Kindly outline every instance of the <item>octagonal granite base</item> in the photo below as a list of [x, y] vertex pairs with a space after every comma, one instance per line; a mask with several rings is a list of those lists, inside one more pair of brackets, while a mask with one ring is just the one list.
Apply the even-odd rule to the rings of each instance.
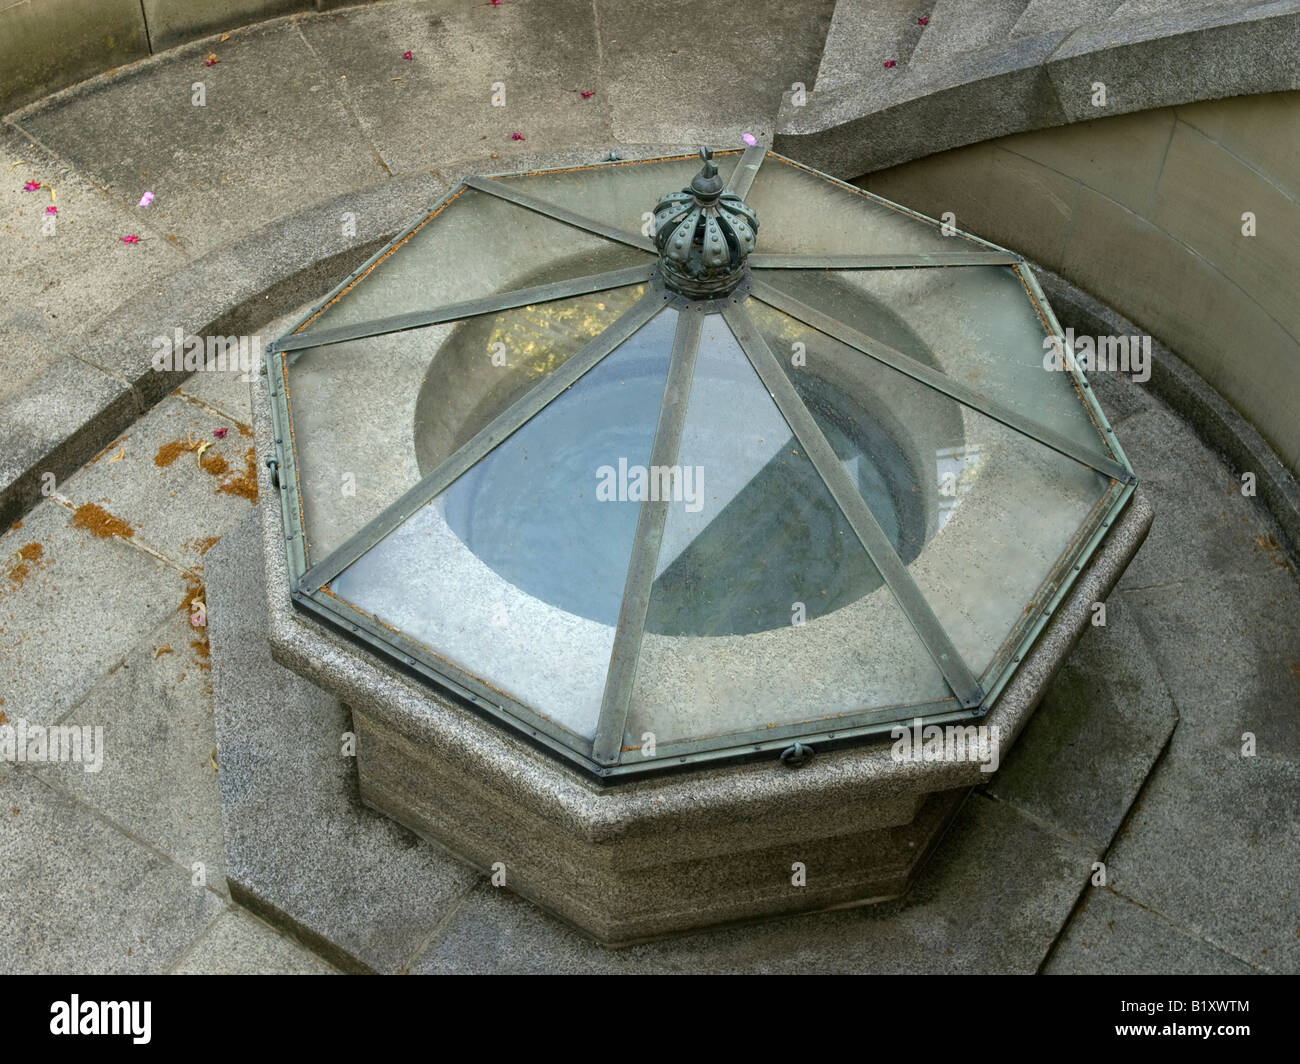
[[[262, 459], [274, 452], [263, 378], [254, 387], [268, 637], [273, 659], [350, 707], [357, 740], [356, 778], [362, 801], [437, 844], [605, 945], [624, 945], [708, 925], [885, 900], [901, 895], [972, 787], [990, 780], [974, 761], [896, 761], [888, 741], [825, 752], [800, 769], [786, 769], [776, 759], [698, 769], [686, 774], [601, 786], [292, 608], [278, 495]], [[999, 762], [1014, 741], [1092, 615], [1092, 604], [1105, 598], [1147, 535], [1154, 513], [1138, 491], [1110, 529], [982, 723], [996, 730]], [[232, 894], [256, 907], [232, 878]]]

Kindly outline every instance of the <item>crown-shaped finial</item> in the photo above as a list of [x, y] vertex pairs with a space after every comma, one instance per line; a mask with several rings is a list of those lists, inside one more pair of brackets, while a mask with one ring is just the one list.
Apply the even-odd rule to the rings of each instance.
[[660, 253], [661, 274], [668, 287], [693, 298], [717, 298], [732, 291], [744, 275], [746, 258], [754, 248], [758, 223], [755, 212], [734, 193], [726, 191], [709, 147], [704, 145], [699, 152], [703, 165], [687, 188], [663, 197], [655, 208], [655, 240]]

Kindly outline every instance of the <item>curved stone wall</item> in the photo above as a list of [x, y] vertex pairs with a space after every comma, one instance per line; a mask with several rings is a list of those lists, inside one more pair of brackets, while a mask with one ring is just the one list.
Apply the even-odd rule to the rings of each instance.
[[958, 227], [1021, 252], [1102, 300], [1176, 351], [1256, 427], [1294, 473], [1300, 469], [1300, 153], [1300, 92], [1283, 92], [1169, 107], [998, 138], [871, 173], [856, 182], [873, 192], [935, 217], [952, 212]]
[[171, 0], [21, 0], [0, 6], [0, 114], [5, 114], [77, 82], [182, 43], [253, 22], [297, 11], [312, 11], [340, 7], [354, 0]]

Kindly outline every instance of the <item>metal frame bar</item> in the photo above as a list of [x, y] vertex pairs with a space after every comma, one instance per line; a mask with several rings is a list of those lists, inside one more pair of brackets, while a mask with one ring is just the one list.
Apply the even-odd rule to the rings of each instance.
[[417, 509], [427, 503], [577, 381], [667, 305], [669, 295], [652, 290], [561, 365], [501, 413], [444, 461], [333, 552], [308, 570], [300, 582], [300, 587], [308, 592], [319, 590], [396, 528]]
[[748, 193], [760, 167], [767, 156], [767, 149], [760, 145], [754, 145], [746, 148], [737, 162], [726, 188], [743, 199]]
[[[1132, 474], [1131, 464], [1097, 399], [1085, 375], [1072, 360], [1067, 360], [1066, 371], [1074, 382], [1078, 393], [1112, 454]], [[1064, 333], [1032, 270], [1027, 263], [1023, 262], [1016, 266], [1016, 271], [1030, 297], [1031, 301], [1039, 311], [1044, 322], [1045, 336], [1054, 335], [1064, 340]], [[1136, 483], [1135, 477], [1128, 483]]]
[[323, 593], [296, 593], [292, 596], [295, 604], [335, 626], [355, 641], [386, 656], [431, 682], [451, 696], [466, 701], [475, 710], [603, 780], [615, 783], [694, 765], [751, 759], [780, 752], [795, 737], [824, 751], [866, 736], [885, 734], [899, 722], [922, 716], [927, 724], [965, 721], [980, 716], [979, 711], [948, 709], [953, 700], [888, 707], [819, 721], [820, 729], [809, 733], [810, 722], [797, 722], [777, 728], [760, 728], [728, 736], [726, 746], [718, 746], [708, 737], [658, 744], [655, 757], [611, 765], [601, 764], [588, 755], [588, 740], [542, 717], [527, 706], [510, 699], [431, 653], [427, 648], [401, 633], [392, 633], [347, 599]]
[[[599, 765], [613, 765], [621, 760], [622, 746], [652, 588], [670, 500], [645, 500], [641, 502], [609, 665], [592, 755]], [[694, 304], [679, 311], [667, 377], [649, 462], [651, 469], [673, 467], [676, 463], [691, 389], [704, 318], [703, 307]]]
[[644, 282], [650, 279], [656, 267], [654, 261], [639, 266], [604, 272], [444, 305], [434, 309], [411, 312], [319, 331], [289, 334], [270, 344], [271, 351], [291, 351], [323, 346], [427, 326]]
[[952, 267], [980, 265], [1017, 265], [1024, 261], [1022, 257], [1012, 252], [926, 252], [891, 254], [753, 254], [747, 260], [750, 266], [757, 269], [819, 269], [834, 270]]
[[985, 694], [977, 678], [972, 674], [832, 448], [743, 306], [737, 301], [724, 306], [722, 316], [862, 544], [964, 709], [979, 706]]
[[427, 211], [401, 230], [343, 280], [296, 319], [286, 332], [294, 334], [335, 301], [340, 298], [357, 282], [383, 259], [408, 239], [425, 224], [431, 221], [464, 190], [458, 183], [446, 193]]
[[610, 225], [518, 190], [488, 178], [468, 177], [465, 182], [468, 187], [508, 201], [579, 229], [653, 253], [656, 249], [652, 240], [635, 233]]
[[[752, 296], [878, 361], [937, 391], [1070, 458], [1124, 483], [1134, 480], [1131, 470], [1113, 459], [1091, 452], [1083, 445], [996, 402], [940, 372], [917, 361], [881, 341], [860, 332], [761, 280], [754, 279], [751, 286]], [[1105, 448], [1107, 441], [1099, 436], [1099, 441]]]
[[1113, 481], [1098, 499], [1088, 519], [1083, 523], [1074, 543], [1060, 556], [1029, 604], [1034, 607], [1032, 613], [1028, 612], [1003, 641], [986, 672], [989, 682], [986, 708], [990, 708], [1014, 674], [1016, 668], [1034, 644], [1073, 586], [1077, 577], [1136, 490], [1136, 486]]
[[389, 628], [349, 599], [322, 591], [308, 593], [299, 591], [293, 595], [295, 603], [342, 627], [355, 639], [383, 652], [403, 666], [433, 680], [442, 688], [522, 730], [530, 737], [554, 749], [562, 749], [570, 756], [585, 757], [591, 741], [566, 729], [485, 683], [403, 632]]

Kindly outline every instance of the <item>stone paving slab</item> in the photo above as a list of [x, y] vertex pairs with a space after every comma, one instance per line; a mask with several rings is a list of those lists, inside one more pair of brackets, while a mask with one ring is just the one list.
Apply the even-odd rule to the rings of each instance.
[[[170, 395], [61, 486], [62, 493], [76, 505], [99, 504], [133, 525], [143, 540], [187, 568], [201, 566], [204, 553], [216, 538], [249, 514], [257, 495], [252, 437], [248, 429], [206, 407]], [[201, 456], [195, 449], [207, 443]], [[216, 431], [224, 431], [224, 438], [217, 438]]]
[[937, 0], [930, 17], [930, 21], [913, 52], [913, 62], [942, 64], [964, 56], [974, 50], [999, 44], [1006, 40], [1026, 9], [1026, 0], [945, 0]]
[[[524, 153], [572, 146], [588, 148], [613, 147], [608, 118], [611, 103], [600, 80], [598, 32], [591, 0], [552, 0], [544, 5], [440, 2], [357, 8], [297, 20], [302, 36], [333, 77], [337, 91], [392, 173], [439, 168], [449, 159], [481, 157], [483, 173], [512, 169], [511, 159]], [[495, 84], [504, 86], [504, 106], [493, 106]], [[584, 100], [581, 91], [596, 93]], [[408, 49], [414, 58], [402, 60]]]
[[934, 0], [839, 0], [835, 5], [818, 70], [815, 88], [820, 93], [859, 78], [875, 76], [883, 80], [894, 75], [882, 64], [893, 59], [900, 68], [906, 64], [925, 29], [917, 19], [929, 16], [935, 5]]
[[1106, 602], [1106, 625], [1089, 627], [1026, 726], [1018, 742], [987, 789], [989, 793], [1101, 852], [1108, 846], [1175, 727], [1179, 716], [1135, 612], [1117, 592]]
[[[251, 428], [252, 422], [250, 383], [240, 370], [193, 373], [179, 388], [176, 393], [195, 402], [245, 428]], [[261, 336], [263, 344], [270, 341], [276, 334], [268, 327]]]
[[1006, 805], [976, 794], [967, 802], [905, 899], [883, 905], [814, 914], [730, 928], [614, 951], [596, 945], [504, 890], [481, 884], [448, 922], [446, 929], [411, 969], [413, 973], [490, 972], [513, 973], [810, 973], [1035, 972], [1087, 880], [1092, 855], [1037, 826]]
[[1280, 550], [1256, 549], [1256, 556], [1243, 559], [1241, 576], [1210, 583], [1192, 579], [1175, 586], [1133, 591], [1127, 594], [1137, 609], [1157, 661], [1182, 715], [1178, 738], [1186, 743], [1229, 753], [1240, 753], [1245, 731], [1255, 734], [1258, 756], [1300, 766], [1300, 587]]
[[[184, 262], [187, 257], [152, 228], [147, 218], [133, 219], [122, 205], [97, 189], [81, 175], [10, 127], [0, 127], [0, 297], [0, 408], [19, 397], [42, 374], [64, 359], [88, 376], [95, 371], [72, 357], [67, 337], [120, 302], [125, 293], [152, 283]], [[122, 244], [120, 238], [131, 233], [139, 234], [149, 250]], [[23, 191], [27, 182], [40, 183], [39, 190]], [[52, 206], [58, 214], [45, 213]]]
[[[382, 180], [386, 173], [333, 83], [336, 79], [308, 48], [291, 19], [281, 19], [238, 30], [223, 44], [201, 42], [176, 49], [164, 58], [132, 68], [119, 77], [96, 80], [77, 92], [9, 116], [14, 125], [36, 138], [128, 208], [128, 213], [152, 224], [197, 256], [276, 218], [289, 215], [340, 192]], [[194, 106], [195, 82], [204, 84], [205, 105]], [[157, 196], [149, 208], [136, 207], [145, 190]], [[218, 64], [205, 67], [205, 55], [218, 54]]]
[[638, 142], [670, 140], [738, 144], [744, 131], [769, 144], [782, 96], [796, 80], [812, 88], [834, 6], [833, 0], [809, 0], [795, 5], [781, 0], [757, 0], [723, 18], [709, 19], [707, 32], [682, 32], [699, 20], [699, 11], [682, 0], [656, 0], [631, 4], [616, 0], [593, 0], [600, 41], [600, 76], [610, 99], [612, 128], [617, 139]]
[[213, 891], [192, 886], [189, 871], [128, 838], [83, 805], [49, 787], [35, 777], [47, 768], [28, 765], [20, 768], [5, 767], [0, 777], [4, 797], [0, 817], [0, 922], [0, 971], [31, 973], [106, 974], [148, 973], [166, 969], [221, 910], [222, 902]]
[[271, 660], [266, 635], [266, 601], [258, 583], [258, 526], [253, 516], [221, 540], [208, 557], [208, 608], [215, 672], [214, 695], [223, 822], [227, 848], [227, 871], [232, 897], [256, 913], [281, 924], [289, 913], [294, 933], [344, 970], [392, 972], [405, 967], [480, 875], [360, 802], [353, 759], [342, 755], [343, 734], [351, 730], [350, 715], [342, 706]]
[[0, 538], [4, 570], [0, 581], [0, 706], [10, 718], [49, 724], [61, 717], [183, 602], [186, 592], [181, 573], [118, 537], [101, 538], [84, 528], [70, 527], [75, 515], [69, 508], [51, 499], [42, 503]]
[[171, 974], [216, 975], [260, 975], [264, 974], [315, 975], [338, 974], [336, 970], [266, 924], [239, 908], [233, 907], [222, 914], [171, 970]]
[[1300, 878], [1295, 874], [1300, 860], [1300, 767], [1290, 763], [1203, 747], [1182, 738], [1181, 727], [1168, 752], [1147, 784], [1107, 860], [1110, 886], [1124, 896], [1175, 921], [1193, 934], [1246, 963], [1268, 972], [1300, 973]]
[[1128, 18], [1084, 25], [1075, 30], [1053, 56], [1048, 69], [1067, 122], [1096, 118], [1098, 109], [1091, 104], [1093, 82], [1105, 82], [1110, 113], [1144, 110], [1196, 100], [1265, 92], [1295, 85], [1300, 68], [1295, 58], [1300, 37], [1300, 4], [1289, 0], [1243, 6], [1225, 1], [1202, 9], [1163, 4], [1158, 13], [1144, 18]]
[[216, 774], [210, 759], [215, 747], [207, 634], [191, 626], [187, 614], [176, 612], [132, 650], [118, 668], [98, 681], [62, 723], [103, 728], [104, 754], [102, 770], [90, 774], [76, 764], [51, 765], [43, 774], [45, 781], [96, 810], [133, 837], [168, 855], [177, 865], [193, 869], [195, 862], [202, 863], [207, 886], [218, 893], [225, 894], [224, 851]]
[[1128, 590], [1162, 586], [1190, 578], [1215, 581], [1238, 574], [1242, 561], [1247, 561], [1259, 538], [1274, 533], [1270, 518], [1254, 499], [1241, 495], [1241, 483], [1205, 445], [1185, 431], [1178, 431], [1179, 420], [1164, 407], [1126, 419], [1116, 434], [1131, 459], [1143, 489], [1149, 492], [1158, 514], [1145, 547], [1120, 580], [1120, 589]]
[[1259, 974], [1257, 970], [1199, 939], [1161, 917], [1106, 888], [1088, 888], [1068, 928], [1044, 968], [1044, 974], [1217, 975]]
[[1009, 33], [1012, 38], [1063, 29], [1071, 30], [1080, 26], [1104, 21], [1120, 6], [1121, 0], [1030, 0]]
[[143, 409], [141, 401], [126, 382], [72, 357], [62, 357], [46, 367], [21, 395], [14, 396], [0, 411], [0, 526], [9, 524], [42, 498], [51, 476], [57, 479], [70, 475], [111, 441], [122, 427], [131, 423]]

